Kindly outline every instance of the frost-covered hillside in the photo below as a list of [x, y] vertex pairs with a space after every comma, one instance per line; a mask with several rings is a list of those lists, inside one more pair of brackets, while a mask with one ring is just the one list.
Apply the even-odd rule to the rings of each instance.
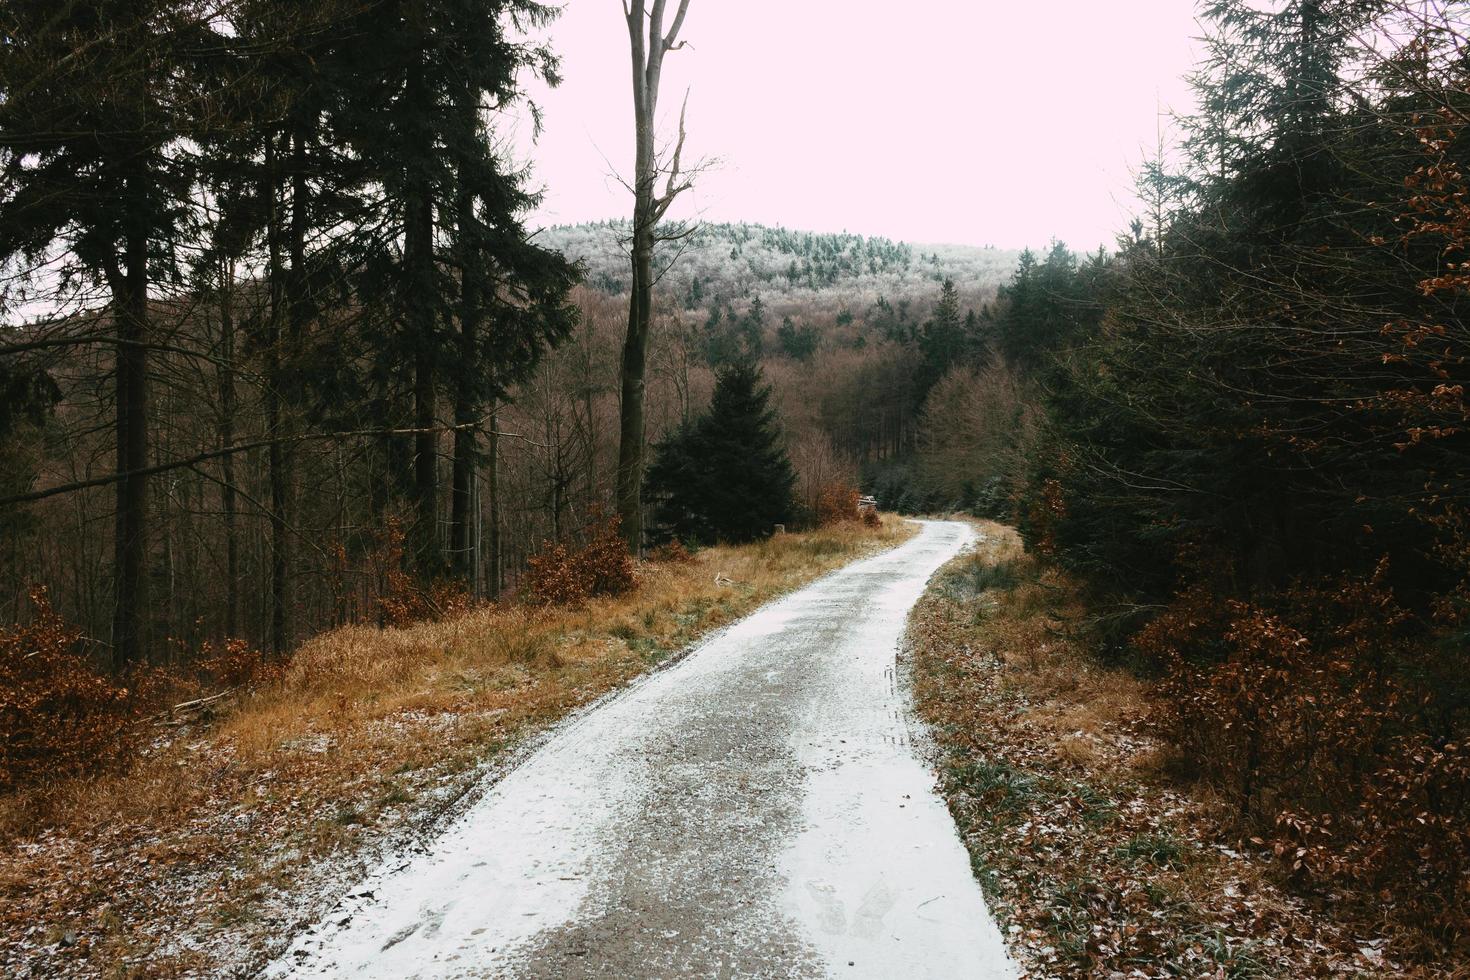
[[[664, 244], [659, 255], [661, 287], [681, 298], [689, 309], [760, 295], [767, 299], [816, 300], [838, 294], [854, 299], [883, 297], [893, 302], [930, 297], [945, 278], [953, 279], [964, 293], [985, 293], [1008, 277], [1016, 265], [1018, 252], [993, 248], [949, 245], [917, 245], [852, 234], [823, 234], [743, 223], [701, 225], [685, 240]], [[624, 243], [629, 235], [626, 220], [545, 228], [537, 238], [567, 255], [586, 262], [589, 284], [610, 294], [626, 291], [630, 277]]]

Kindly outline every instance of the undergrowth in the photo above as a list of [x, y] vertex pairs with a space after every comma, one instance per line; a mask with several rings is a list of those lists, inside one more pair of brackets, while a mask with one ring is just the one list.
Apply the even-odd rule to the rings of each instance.
[[[17, 773], [49, 771], [55, 776], [0, 791], [0, 974], [17, 963], [45, 973], [84, 963], [91, 969], [146, 961], [152, 971], [206, 973], [250, 955], [238, 949], [188, 948], [175, 941], [180, 921], [196, 941], [213, 930], [253, 949], [267, 949], [294, 894], [323, 862], [359, 853], [368, 843], [424, 824], [483, 777], [487, 767], [531, 734], [686, 648], [702, 635], [851, 560], [909, 537], [914, 527], [890, 518], [876, 532], [855, 521], [742, 546], [670, 552], [663, 561], [642, 563], [633, 589], [592, 588], [575, 604], [515, 600], [463, 609], [399, 626], [349, 625], [315, 637], [282, 661], [267, 662], [238, 644], [210, 651], [194, 694], [226, 693], [209, 714], [187, 713], [179, 719], [134, 708], [111, 680], [76, 672], [70, 632], [50, 614], [0, 635], [0, 670], [96, 678], [74, 704], [99, 706], [82, 712], [86, 726], [30, 725], [34, 733]], [[80, 763], [100, 746], [109, 761], [104, 767]], [[76, 769], [57, 768], [65, 759], [79, 759]]]
[[[909, 631], [916, 704], [939, 744], [941, 786], [982, 886], [1020, 964], [1034, 977], [1467, 977], [1464, 949], [1446, 941], [1440, 924], [1456, 907], [1446, 904], [1438, 917], [1419, 916], [1413, 902], [1385, 903], [1377, 892], [1326, 892], [1310, 886], [1240, 819], [1239, 794], [1216, 792], [1208, 782], [1179, 782], [1173, 745], [1157, 721], [1170, 704], [1170, 675], [1141, 673], [1095, 654], [1093, 616], [1076, 581], [1025, 554], [1013, 530], [982, 521], [985, 538], [976, 552], [950, 563], [915, 609]], [[1198, 714], [1190, 719], [1191, 737], [1206, 741], [1241, 737], [1241, 721]], [[1402, 788], [1406, 800], [1448, 769], [1425, 753], [1414, 784]], [[1433, 823], [1422, 830], [1425, 842], [1443, 830]], [[1426, 866], [1441, 855], [1425, 850]]]

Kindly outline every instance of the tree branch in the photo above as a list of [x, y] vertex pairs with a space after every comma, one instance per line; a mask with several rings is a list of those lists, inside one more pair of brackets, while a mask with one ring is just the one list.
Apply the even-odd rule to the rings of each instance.
[[[284, 438], [266, 439], [208, 451], [185, 458], [136, 469], [0, 498], [0, 507], [37, 501], [55, 496], [183, 468], [191, 468], [202, 462], [275, 445], [297, 444], [316, 441], [343, 441], [354, 438], [419, 435], [429, 433], [477, 430], [494, 417], [488, 416], [473, 422], [455, 425], [420, 428], [372, 429], [309, 433]], [[496, 436], [511, 438], [525, 438], [520, 434], [495, 431]]]
[[677, 13], [668, 33], [663, 39], [662, 48], [665, 53], [678, 49], [684, 46], [683, 42], [678, 42], [678, 36], [683, 24], [688, 8], [690, 0], [681, 0]]

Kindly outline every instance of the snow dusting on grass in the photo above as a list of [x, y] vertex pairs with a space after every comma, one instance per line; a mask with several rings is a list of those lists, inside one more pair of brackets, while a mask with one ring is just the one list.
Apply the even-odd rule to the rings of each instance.
[[891, 520], [877, 533], [853, 526], [787, 535], [748, 547], [707, 549], [691, 562], [647, 565], [638, 592], [565, 610], [531, 610], [513, 603], [476, 610], [456, 619], [395, 630], [348, 627], [307, 642], [280, 680], [234, 698], [214, 716], [164, 731], [128, 771], [0, 799], [0, 975], [71, 976], [248, 975], [285, 947], [297, 930], [333, 908], [369, 869], [402, 859], [495, 782], [551, 724], [677, 654], [700, 636], [870, 550], [891, 545], [913, 534], [910, 526]]
[[950, 564], [916, 608], [910, 622], [909, 651], [918, 708], [937, 738], [943, 790], [970, 853], [972, 865], [1028, 978], [1152, 978], [1459, 977], [1467, 971], [1451, 964], [1417, 964], [1394, 947], [1400, 928], [1343, 895], [1297, 893], [1286, 887], [1268, 853], [1235, 835], [1221, 805], [1166, 776], [1162, 748], [1145, 730], [1148, 683], [1090, 658], [1073, 628], [1085, 615], [1074, 583], [1029, 561], [1014, 530], [982, 521], [982, 547]]

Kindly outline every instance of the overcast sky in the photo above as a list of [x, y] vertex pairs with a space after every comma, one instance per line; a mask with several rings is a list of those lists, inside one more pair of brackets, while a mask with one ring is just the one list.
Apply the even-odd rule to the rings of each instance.
[[[704, 176], [686, 207], [709, 220], [746, 220], [816, 231], [849, 231], [926, 243], [1041, 245], [1054, 234], [1080, 250], [1111, 242], [1133, 211], [1132, 172], [1156, 143], [1160, 109], [1187, 111], [1191, 95], [1181, 78], [1195, 63], [1194, 0], [694, 0], [682, 34], [691, 46], [668, 57], [661, 100], [662, 134], [672, 135], [683, 93], [689, 91], [690, 155], [719, 158], [718, 167]], [[538, 91], [546, 129], [529, 154], [548, 197], [533, 223], [571, 223], [626, 214], [630, 195], [610, 174], [629, 172], [633, 145], [628, 42], [619, 0], [569, 0], [550, 37], [563, 62], [565, 83], [553, 92]]]

